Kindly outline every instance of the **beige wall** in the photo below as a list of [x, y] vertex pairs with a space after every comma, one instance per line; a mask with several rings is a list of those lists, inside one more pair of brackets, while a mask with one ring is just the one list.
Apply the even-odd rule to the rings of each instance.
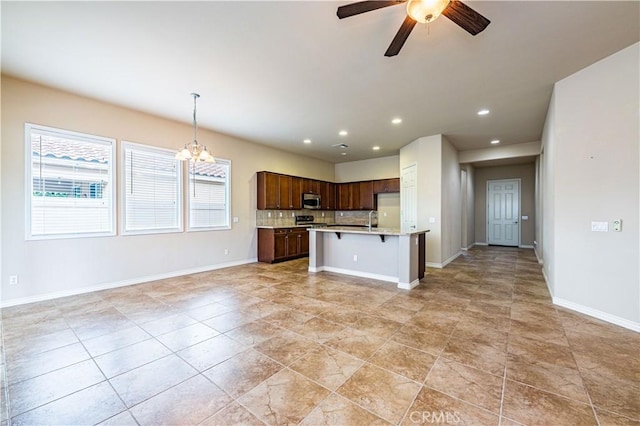
[[[24, 124], [27, 122], [108, 137], [123, 140], [173, 149], [177, 149], [192, 138], [192, 125], [165, 119], [15, 79], [2, 75], [2, 94], [1, 203], [11, 209], [2, 208], [2, 274], [1, 279], [3, 304], [35, 300], [46, 295], [61, 295], [113, 284], [134, 282], [144, 279], [250, 261], [256, 257], [255, 213], [256, 209], [256, 171], [267, 170], [331, 181], [335, 178], [333, 164], [277, 150], [229, 136], [201, 129], [198, 140], [207, 145], [215, 156], [232, 160], [231, 215], [238, 218], [231, 230], [148, 235], [29, 241], [25, 241]], [[9, 275], [20, 275], [20, 284], [7, 286]]]
[[461, 230], [462, 206], [461, 200], [462, 196], [461, 191], [461, 172], [460, 165], [458, 161], [458, 152], [448, 140], [443, 135], [442, 140], [442, 213], [442, 262], [447, 263], [460, 254], [462, 242]]
[[475, 170], [471, 164], [461, 165], [461, 177], [462, 183], [461, 187], [462, 215], [462, 240], [461, 245], [463, 249], [470, 248], [475, 242], [475, 209], [474, 198], [475, 186], [474, 188]]
[[480, 167], [475, 169], [475, 242], [480, 243], [486, 243], [486, 205], [487, 181], [491, 180], [512, 179], [521, 179], [520, 197], [521, 201], [520, 216], [527, 215], [529, 220], [520, 220], [521, 228], [521, 238], [520, 245], [528, 246], [532, 246], [535, 238], [535, 163], [528, 164], [492, 167]]
[[400, 176], [399, 160], [399, 156], [391, 156], [365, 160], [342, 163], [335, 164], [335, 182], [349, 182], [392, 178], [396, 178]]
[[[640, 44], [636, 43], [556, 83], [543, 136], [544, 151], [543, 174], [544, 241], [543, 246], [544, 266], [555, 303], [640, 331], [640, 188], [639, 184], [640, 164], [640, 117], [637, 110], [640, 100]], [[609, 232], [591, 232], [591, 221], [609, 222]], [[623, 219], [622, 232], [613, 232], [612, 226], [614, 219]]]

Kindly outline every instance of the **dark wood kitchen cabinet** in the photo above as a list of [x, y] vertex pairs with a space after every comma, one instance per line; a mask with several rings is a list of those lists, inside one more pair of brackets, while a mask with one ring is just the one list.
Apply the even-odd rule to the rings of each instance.
[[336, 210], [336, 184], [329, 182], [320, 182], [321, 210]]
[[373, 181], [364, 181], [358, 183], [359, 188], [358, 207], [356, 207], [360, 210], [371, 210], [375, 208], [375, 202], [373, 188]]
[[278, 209], [302, 209], [302, 193], [301, 188], [302, 180], [301, 178], [268, 172], [257, 172], [257, 207], [259, 210]]
[[385, 193], [400, 193], [400, 178], [391, 178], [389, 179], [385, 179], [377, 180], [373, 181], [373, 190], [374, 194]]
[[353, 210], [357, 209], [360, 201], [359, 196], [359, 183], [358, 182], [354, 183], [343, 183], [337, 184], [336, 194], [337, 210]]
[[263, 262], [272, 263], [308, 256], [309, 252], [309, 237], [307, 228], [284, 228], [270, 229], [258, 228], [258, 261]]
[[320, 187], [321, 182], [317, 180], [312, 179], [302, 178], [302, 193], [305, 193], [320, 194], [320, 193], [321, 185]]

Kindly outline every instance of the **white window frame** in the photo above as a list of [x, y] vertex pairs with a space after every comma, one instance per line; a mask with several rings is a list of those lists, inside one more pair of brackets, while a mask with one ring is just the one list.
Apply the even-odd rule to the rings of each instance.
[[[189, 176], [189, 170], [186, 171], [188, 181], [186, 186], [188, 192], [187, 197], [187, 228], [188, 232], [210, 231], [221, 230], [227, 230], [231, 229], [231, 164], [231, 160], [216, 157], [215, 159], [216, 163], [225, 164], [227, 167], [227, 174], [225, 188], [225, 197], [226, 201], [225, 216], [225, 224], [220, 226], [206, 227], [193, 227], [191, 223], [191, 194], [193, 190], [192, 184], [193, 184], [192, 180]], [[191, 160], [188, 163], [188, 167], [192, 166]]]
[[[112, 138], [77, 132], [68, 130], [29, 123], [25, 123], [25, 143], [24, 143], [25, 155], [25, 240], [44, 240], [78, 238], [89, 238], [111, 236], [116, 236], [116, 183], [115, 179], [116, 161], [116, 140]], [[53, 136], [106, 145], [110, 147], [110, 162], [107, 174], [111, 187], [110, 206], [109, 210], [110, 220], [110, 230], [105, 232], [88, 232], [32, 235], [32, 226], [33, 166], [31, 133], [34, 130], [38, 132], [47, 133]]]
[[126, 141], [121, 141], [120, 148], [121, 155], [120, 180], [120, 208], [121, 222], [120, 231], [121, 235], [144, 235], [155, 234], [180, 233], [184, 231], [183, 206], [183, 172], [182, 161], [176, 160], [177, 168], [177, 180], [176, 184], [177, 194], [177, 200], [176, 204], [177, 214], [177, 226], [170, 228], [135, 230], [127, 230], [126, 215], [126, 185], [127, 181], [126, 154], [126, 149], [128, 148], [155, 153], [163, 153], [175, 158], [175, 150], [171, 150], [154, 146]]

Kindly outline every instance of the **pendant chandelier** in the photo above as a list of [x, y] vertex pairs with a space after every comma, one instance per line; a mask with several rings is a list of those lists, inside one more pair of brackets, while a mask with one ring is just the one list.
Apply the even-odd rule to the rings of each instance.
[[177, 152], [175, 157], [177, 160], [186, 161], [190, 160], [197, 161], [201, 161], [209, 163], [215, 163], [214, 157], [207, 151], [207, 147], [198, 143], [197, 138], [196, 102], [200, 95], [196, 93], [191, 93], [194, 99], [193, 118], [193, 128], [194, 132], [193, 141], [191, 144], [185, 144], [183, 148]]

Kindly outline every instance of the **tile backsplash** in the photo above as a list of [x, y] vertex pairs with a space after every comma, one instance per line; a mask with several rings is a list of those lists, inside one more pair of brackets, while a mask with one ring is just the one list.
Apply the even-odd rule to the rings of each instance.
[[295, 226], [295, 216], [306, 215], [310, 215], [314, 217], [313, 222], [326, 223], [330, 224], [335, 223], [334, 215], [334, 211], [321, 211], [304, 209], [302, 210], [256, 210], [256, 226]]
[[323, 211], [303, 209], [304, 210], [256, 210], [256, 226], [295, 226], [295, 216], [304, 215], [312, 215], [314, 222], [331, 224], [348, 225], [368, 225], [368, 215], [369, 211]]

